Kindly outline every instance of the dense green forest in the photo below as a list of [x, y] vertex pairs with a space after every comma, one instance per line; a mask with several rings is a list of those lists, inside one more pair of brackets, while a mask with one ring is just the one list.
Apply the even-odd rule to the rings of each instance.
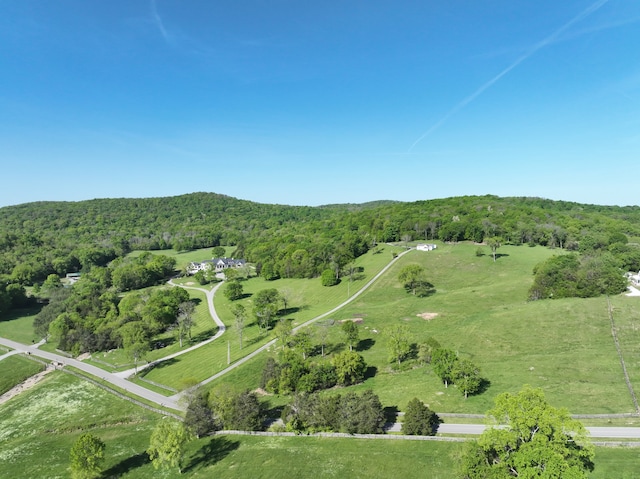
[[[512, 244], [542, 245], [592, 256], [607, 252], [606, 266], [627, 270], [640, 270], [640, 249], [627, 238], [640, 236], [640, 207], [601, 206], [523, 197], [470, 196], [405, 203], [383, 201], [357, 205], [335, 205], [312, 207], [261, 204], [211, 193], [196, 193], [174, 197], [135, 199], [100, 199], [77, 202], [40, 202], [0, 208], [0, 313], [24, 303], [23, 287], [42, 283], [52, 274], [58, 275], [110, 265], [119, 290], [135, 289], [147, 281], [130, 274], [130, 269], [117, 267], [121, 258], [132, 250], [155, 250], [172, 248], [178, 251], [222, 245], [235, 247], [234, 257], [242, 257], [255, 264], [259, 273], [268, 278], [287, 277], [312, 278], [331, 268], [339, 275], [353, 259], [382, 243], [414, 240], [469, 241], [481, 242], [489, 240]], [[531, 296], [546, 297], [547, 291], [541, 290]]]

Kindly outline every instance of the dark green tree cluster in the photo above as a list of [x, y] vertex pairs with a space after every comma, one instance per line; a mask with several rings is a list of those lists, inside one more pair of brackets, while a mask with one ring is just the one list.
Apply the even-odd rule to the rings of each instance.
[[199, 388], [188, 391], [186, 395], [187, 405], [184, 423], [185, 427], [198, 438], [213, 431], [222, 429], [231, 430], [256, 431], [264, 430], [265, 411], [256, 394], [249, 391], [238, 392], [222, 386], [209, 392]]
[[170, 277], [175, 273], [176, 259], [162, 255], [156, 255], [146, 252], [136, 257], [124, 258], [120, 258], [114, 261], [110, 264], [112, 285], [118, 291], [127, 291], [144, 288], [156, 284], [160, 281]]
[[610, 253], [602, 253], [592, 252], [581, 256], [574, 254], [569, 254], [554, 256], [534, 268], [534, 282], [529, 292], [529, 299], [534, 300], [552, 298], [585, 297], [593, 297], [605, 294], [617, 294], [623, 292], [627, 286], [627, 281], [620, 267], [620, 262]]
[[175, 325], [178, 320], [181, 305], [189, 301], [189, 294], [183, 288], [164, 288], [142, 293], [130, 293], [121, 299], [110, 286], [110, 269], [95, 267], [71, 288], [61, 288], [52, 295], [49, 302], [34, 318], [34, 330], [42, 337], [50, 337], [57, 341], [60, 348], [74, 353], [102, 351], [119, 347], [125, 347], [136, 361], [151, 347], [151, 337]]
[[436, 413], [431, 410], [430, 408], [417, 398], [414, 398], [408, 402], [401, 428], [402, 433], [406, 435], [416, 435], [431, 436], [436, 434], [440, 420]]
[[12, 282], [8, 277], [3, 281], [0, 277], [0, 317], [11, 310], [27, 306], [33, 301], [27, 296], [24, 286], [16, 282]]
[[370, 390], [366, 390], [359, 394], [355, 392], [347, 392], [341, 395], [311, 394], [297, 395], [289, 405], [283, 409], [282, 418], [288, 430], [299, 432], [313, 432], [326, 431], [341, 432], [351, 434], [379, 434], [384, 432], [385, 418], [384, 409], [377, 395]]

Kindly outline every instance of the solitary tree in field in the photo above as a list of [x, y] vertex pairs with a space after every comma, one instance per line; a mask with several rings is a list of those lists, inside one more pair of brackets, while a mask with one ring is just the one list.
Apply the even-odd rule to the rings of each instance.
[[417, 264], [409, 264], [402, 268], [398, 276], [399, 280], [405, 288], [411, 291], [415, 295], [417, 290], [421, 283], [426, 282], [425, 277], [425, 269], [421, 266]]
[[242, 298], [243, 294], [243, 285], [239, 281], [235, 280], [229, 282], [226, 287], [224, 294], [229, 300], [234, 301]]
[[357, 325], [354, 321], [347, 320], [342, 323], [341, 329], [344, 335], [346, 343], [348, 344], [350, 351], [353, 351], [353, 346], [358, 343], [359, 333], [359, 329]]
[[150, 445], [147, 452], [155, 469], [177, 467], [180, 474], [181, 472], [181, 466], [184, 453], [184, 447], [190, 438], [190, 434], [182, 422], [171, 420], [164, 418], [158, 424], [151, 434]]
[[390, 327], [386, 330], [388, 352], [390, 361], [397, 361], [398, 367], [402, 361], [407, 358], [410, 353], [411, 349], [409, 330], [406, 325], [398, 324]]
[[461, 462], [461, 477], [466, 479], [523, 477], [534, 478], [563, 479], [567, 478], [578, 479], [587, 478], [593, 469], [594, 448], [587, 438], [585, 429], [579, 421], [572, 419], [566, 410], [553, 407], [548, 404], [541, 389], [534, 389], [526, 385], [518, 394], [504, 393], [498, 396], [495, 401], [495, 407], [487, 413], [500, 427], [486, 429], [477, 441], [469, 444]]
[[183, 338], [185, 334], [191, 339], [191, 331], [194, 324], [193, 315], [195, 308], [195, 304], [191, 301], [181, 302], [178, 307], [177, 324], [176, 323], [180, 346], [182, 349]]
[[105, 443], [99, 438], [89, 433], [85, 433], [79, 437], [77, 441], [74, 443], [70, 452], [70, 461], [71, 475], [73, 479], [91, 479], [99, 476], [102, 468], [102, 464], [104, 460]]
[[498, 237], [492, 237], [487, 240], [487, 244], [491, 250], [493, 257], [494, 263], [496, 260], [496, 254], [497, 250], [501, 245], [502, 240]]

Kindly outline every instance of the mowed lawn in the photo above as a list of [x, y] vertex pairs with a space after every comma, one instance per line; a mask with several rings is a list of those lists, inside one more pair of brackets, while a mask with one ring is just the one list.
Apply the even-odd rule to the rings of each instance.
[[19, 354], [7, 357], [0, 362], [0, 395], [1, 395], [31, 376], [43, 370], [44, 366], [37, 362], [29, 359]]
[[11, 311], [0, 319], [0, 336], [9, 339], [26, 344], [30, 344], [33, 342], [37, 342], [41, 339], [35, 335], [33, 327], [33, 321], [35, 317], [40, 310], [42, 306], [35, 306], [30, 308], [23, 308]]
[[[380, 397], [385, 406], [395, 406], [402, 410], [410, 399], [417, 397], [439, 412], [484, 413], [493, 406], [494, 396], [505, 391], [516, 392], [525, 384], [543, 388], [549, 401], [556, 406], [565, 406], [573, 413], [608, 413], [633, 412], [633, 403], [624, 382], [609, 323], [606, 298], [527, 301], [527, 293], [533, 279], [532, 271], [534, 266], [554, 254], [564, 254], [560, 250], [523, 246], [503, 246], [498, 251], [501, 256], [495, 261], [488, 255], [476, 257], [476, 244], [442, 245], [433, 252], [412, 252], [405, 256], [369, 290], [334, 316], [336, 320], [360, 317], [364, 320], [360, 325], [361, 353], [376, 373], [354, 389], [372, 388]], [[428, 367], [423, 366], [397, 372], [388, 361], [385, 328], [397, 324], [408, 326], [413, 341], [417, 344], [432, 336], [444, 347], [457, 351], [460, 357], [471, 359], [481, 370], [488, 383], [487, 391], [466, 400], [454, 386], [446, 389]], [[423, 298], [415, 297], [404, 289], [397, 279], [402, 266], [412, 263], [423, 265], [429, 280], [435, 286], [436, 294]], [[344, 348], [338, 325], [332, 329], [330, 350]], [[640, 297], [628, 303], [631, 311], [640, 312]], [[438, 314], [433, 319], [425, 320], [417, 315], [424, 313]]]

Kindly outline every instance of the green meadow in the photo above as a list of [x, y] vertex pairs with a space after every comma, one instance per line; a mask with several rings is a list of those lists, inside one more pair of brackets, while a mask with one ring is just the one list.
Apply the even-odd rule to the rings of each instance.
[[[433, 252], [412, 252], [405, 256], [369, 290], [332, 317], [337, 320], [359, 317], [363, 320], [360, 327], [360, 351], [369, 366], [375, 369], [375, 374], [353, 389], [373, 388], [385, 405], [402, 409], [411, 398], [418, 397], [439, 412], [483, 413], [492, 406], [494, 397], [501, 392], [518, 390], [525, 384], [543, 388], [550, 402], [557, 406], [565, 406], [573, 413], [587, 414], [633, 412], [633, 404], [622, 375], [620, 364], [611, 333], [606, 298], [527, 301], [527, 293], [532, 281], [532, 269], [536, 264], [554, 254], [563, 254], [560, 250], [523, 246], [503, 246], [498, 251], [500, 256], [495, 263], [490, 255], [476, 256], [476, 244], [442, 245]], [[445, 388], [428, 367], [413, 364], [399, 370], [389, 363], [384, 330], [395, 323], [408, 326], [413, 341], [417, 344], [432, 336], [443, 346], [457, 351], [460, 357], [471, 359], [481, 370], [489, 385], [484, 393], [466, 399], [453, 387]], [[420, 298], [406, 292], [397, 279], [400, 269], [411, 262], [424, 266], [429, 280], [435, 287], [435, 294]], [[640, 298], [615, 297], [629, 308], [624, 317], [633, 318], [640, 309]], [[344, 347], [338, 327], [333, 327], [329, 349], [338, 350]], [[625, 352], [638, 358], [638, 348], [630, 335]], [[420, 317], [424, 312], [434, 315], [431, 320]]]
[[[155, 470], [145, 453], [153, 427], [161, 420], [160, 416], [107, 393], [91, 384], [61, 372], [53, 372], [32, 389], [0, 406], [0, 459], [3, 477], [20, 478], [68, 478], [69, 450], [82, 433], [89, 432], [101, 438], [107, 444], [102, 478], [226, 478], [328, 478], [345, 477], [378, 479], [391, 477], [448, 479], [456, 477], [456, 459], [462, 448], [462, 443], [444, 442], [296, 436], [292, 437], [270, 437], [221, 435], [193, 440], [186, 446], [182, 475], [175, 470]], [[640, 477], [637, 468], [638, 448], [600, 448], [596, 450], [596, 468], [590, 477], [632, 479]]]

